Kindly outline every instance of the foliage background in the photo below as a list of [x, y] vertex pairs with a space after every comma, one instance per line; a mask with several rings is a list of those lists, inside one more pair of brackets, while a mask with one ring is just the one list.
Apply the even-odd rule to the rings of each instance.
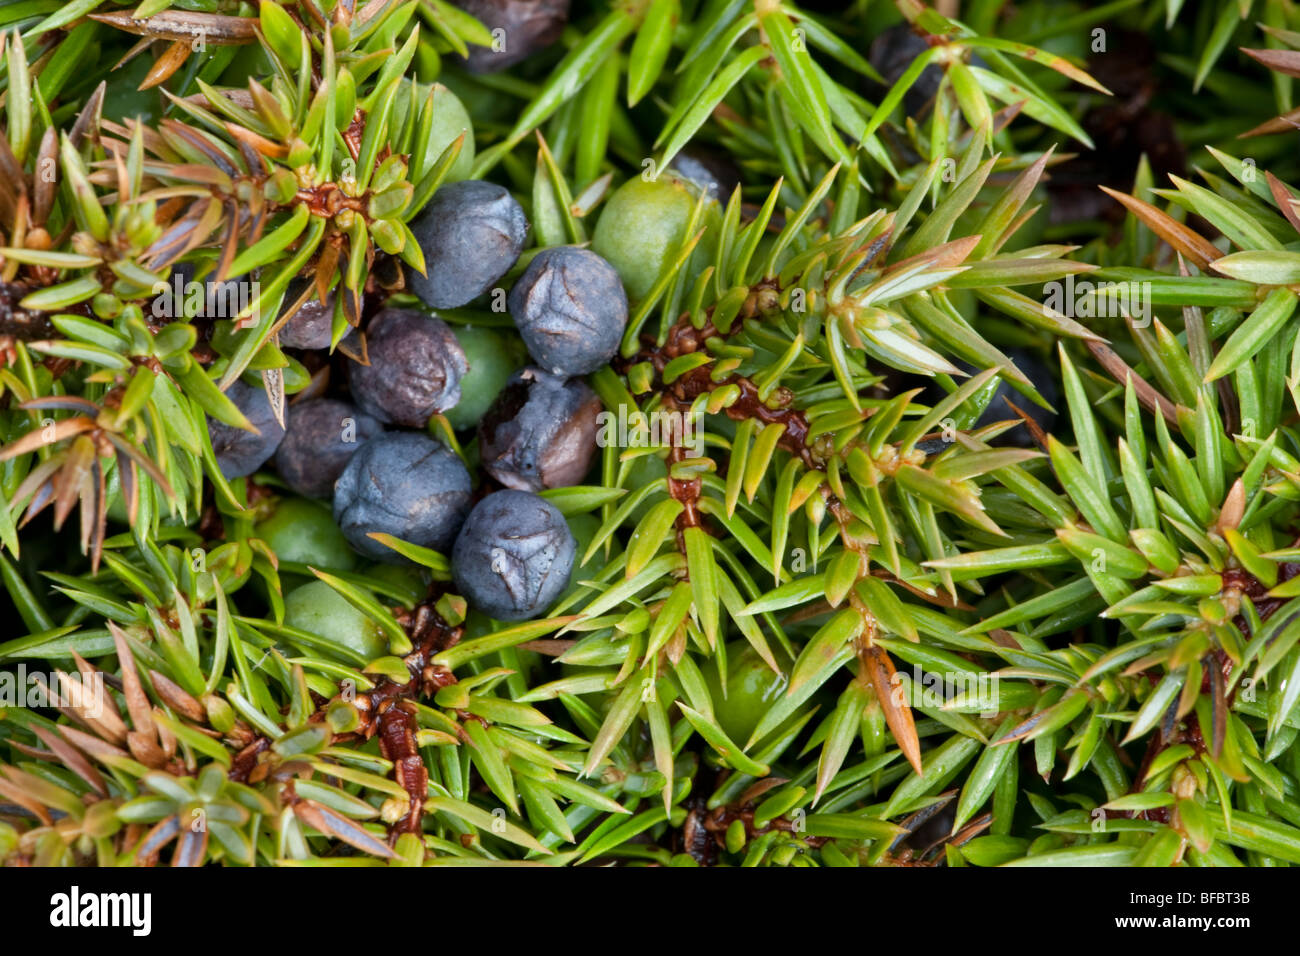
[[[577, 2], [559, 44], [506, 73], [471, 76], [454, 59], [487, 31], [450, 3], [198, 3], [4, 2], [3, 267], [0, 562], [14, 630], [0, 646], [3, 664], [110, 674], [101, 699], [69, 676], [65, 711], [0, 710], [0, 857], [39, 864], [468, 864], [508, 862], [793, 865], [1283, 865], [1300, 860], [1297, 577], [1296, 290], [1300, 277], [1290, 114], [1300, 26], [1293, 3], [964, 3], [933, 10], [910, 0], [804, 7], [772, 0]], [[549, 618], [503, 628], [448, 592], [446, 558], [396, 542], [423, 577], [281, 562], [257, 532], [282, 498], [273, 476], [226, 483], [215, 467], [203, 417], [241, 421], [220, 390], [239, 377], [289, 395], [308, 387], [312, 372], [274, 340], [292, 277], [339, 285], [334, 342], [396, 286], [395, 260], [422, 264], [406, 224], [442, 182], [472, 174], [508, 184], [523, 198], [538, 246], [587, 241], [615, 185], [665, 168], [686, 147], [732, 156], [741, 190], [689, 210], [661, 280], [637, 303], [620, 358], [590, 380], [609, 409], [705, 409], [709, 443], [699, 459], [678, 448], [607, 449], [590, 485], [547, 493], [572, 521], [587, 560]], [[179, 260], [261, 278], [260, 319], [216, 327], [149, 322], [152, 283]], [[316, 575], [372, 620], [390, 651], [376, 660], [283, 624], [283, 585]], [[1045, 283], [1081, 276], [1147, 283], [1155, 321], [1073, 317], [1042, 308]], [[442, 141], [436, 79], [466, 104], [475, 140]], [[1022, 408], [1052, 406], [1045, 434], [986, 411], [1004, 381]], [[761, 704], [743, 714], [722, 688], [756, 659]], [[892, 678], [898, 670], [947, 678], [941, 699]], [[995, 702], [969, 699], [959, 685], [995, 675]], [[430, 429], [467, 455], [469, 438], [436, 419]], [[447, 320], [502, 324], [473, 307]]]

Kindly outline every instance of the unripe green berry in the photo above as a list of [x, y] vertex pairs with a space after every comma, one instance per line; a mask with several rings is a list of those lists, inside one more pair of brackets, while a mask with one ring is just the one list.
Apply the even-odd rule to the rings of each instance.
[[378, 625], [354, 607], [325, 582], [319, 580], [305, 584], [291, 592], [285, 599], [285, 625], [316, 635], [327, 643], [352, 651], [369, 661], [387, 651], [387, 643]]
[[452, 331], [464, 351], [468, 365], [468, 371], [460, 380], [461, 398], [457, 405], [445, 413], [452, 427], [458, 430], [475, 428], [510, 377], [526, 360], [527, 356], [518, 337], [504, 334], [488, 327], [456, 326]]
[[310, 565], [324, 569], [351, 570], [356, 566], [357, 557], [335, 522], [327, 505], [301, 498], [282, 498], [270, 517], [255, 526], [254, 534], [265, 541], [279, 560]]
[[[443, 180], [444, 184], [467, 179], [470, 175], [476, 152], [473, 128], [468, 112], [457, 96], [439, 82], [432, 85], [433, 107], [433, 118], [426, 144], [422, 172], [432, 167], [449, 145], [464, 132], [465, 137], [460, 152]], [[418, 87], [417, 102], [421, 109], [429, 94], [428, 87]]]
[[716, 659], [710, 661], [704, 670], [717, 721], [730, 739], [743, 747], [766, 712], [779, 700], [785, 686], [785, 679], [771, 668], [746, 641], [740, 640], [727, 645], [727, 663], [725, 689], [719, 674]]
[[[591, 249], [614, 266], [622, 279], [629, 300], [635, 303], [643, 299], [672, 263], [687, 235], [687, 229], [698, 194], [698, 188], [671, 173], [661, 173], [655, 181], [635, 178], [623, 184], [606, 202], [593, 234]], [[693, 252], [687, 268], [687, 282], [713, 259], [721, 218], [717, 203], [709, 200], [696, 228], [711, 226]]]

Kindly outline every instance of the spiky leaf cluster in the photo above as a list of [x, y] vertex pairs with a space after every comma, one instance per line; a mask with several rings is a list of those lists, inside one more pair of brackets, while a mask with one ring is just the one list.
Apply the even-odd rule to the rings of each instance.
[[[1300, 225], [1294, 189], [1229, 143], [1235, 134], [1179, 113], [1220, 167], [1158, 179], [1145, 160], [1109, 193], [1127, 217], [1112, 236], [1103, 222], [1041, 226], [1057, 173], [1066, 178], [1107, 90], [1072, 41], [1099, 21], [972, 4], [967, 22], [903, 0], [885, 18], [856, 7], [824, 15], [788, 3], [656, 0], [579, 4], [557, 46], [502, 74], [466, 74], [456, 57], [494, 37], [452, 4], [300, 2], [247, 5], [26, 4], [5, 26], [0, 251], [0, 572], [19, 627], [0, 644], [0, 683], [21, 664], [46, 674], [48, 706], [0, 706], [0, 859], [48, 864], [269, 864], [489, 862], [794, 865], [1271, 864], [1300, 861], [1298, 786], [1300, 407]], [[579, 532], [580, 568], [545, 618], [502, 626], [453, 593], [447, 556], [383, 535], [407, 568], [285, 561], [263, 537], [288, 492], [270, 473], [228, 482], [217, 467], [204, 418], [247, 425], [223, 391], [239, 378], [265, 386], [276, 410], [321, 380], [278, 342], [292, 280], [334, 302], [333, 345], [363, 359], [366, 303], [402, 296], [401, 268], [424, 268], [407, 223], [450, 176], [494, 177], [523, 200], [538, 246], [588, 242], [614, 185], [639, 175], [652, 180], [701, 149], [734, 156], [741, 186], [717, 203], [701, 192], [666, 269], [633, 309], [618, 357], [588, 380], [626, 435], [605, 445], [588, 484], [543, 492]], [[1122, 26], [1169, 30], [1172, 71], [1220, 96], [1241, 78], [1215, 68], [1245, 24], [1236, 0], [1193, 14], [1176, 3], [1139, 5]], [[180, 264], [219, 279], [257, 275], [257, 296], [221, 322], [155, 313], [159, 287]], [[356, 609], [383, 653], [286, 625], [285, 595], [313, 579]], [[139, 65], [151, 108], [120, 112], [114, 74], [76, 77], [72, 66], [90, 50]], [[869, 42], [892, 25], [925, 48], [897, 72], [871, 61]], [[473, 130], [444, 138], [446, 100], [437, 79], [469, 105]], [[1266, 3], [1269, 43], [1296, 46], [1289, 9]], [[469, 440], [436, 415], [429, 429], [473, 464]], [[472, 303], [447, 321], [501, 326], [504, 318]], [[1290, 52], [1254, 53], [1287, 78]], [[1289, 84], [1273, 82], [1278, 113], [1289, 110]], [[1114, 311], [1107, 282], [1133, 295]]]

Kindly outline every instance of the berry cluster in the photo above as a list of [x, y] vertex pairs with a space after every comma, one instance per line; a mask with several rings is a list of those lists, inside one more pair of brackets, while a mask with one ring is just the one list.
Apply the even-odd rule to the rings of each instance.
[[[410, 225], [424, 255], [426, 271], [407, 270], [404, 286], [419, 303], [385, 305], [363, 318], [364, 349], [350, 348], [344, 364], [347, 396], [316, 389], [289, 404], [281, 424], [262, 385], [239, 380], [226, 393], [254, 428], [248, 431], [209, 419], [209, 432], [218, 465], [226, 479], [250, 476], [270, 460], [287, 488], [307, 498], [332, 498], [333, 518], [351, 548], [365, 558], [390, 564], [406, 560], [374, 536], [385, 535], [451, 555], [455, 585], [473, 606], [497, 620], [521, 620], [539, 614], [565, 590], [576, 556], [576, 542], [560, 511], [536, 493], [581, 482], [591, 468], [601, 401], [580, 378], [607, 364], [619, 349], [628, 321], [628, 298], [619, 271], [595, 251], [568, 245], [537, 250], [511, 287], [507, 301], [519, 338], [488, 328], [449, 324], [432, 312], [462, 308], [493, 290], [520, 261], [530, 230], [523, 210], [506, 189], [484, 181], [464, 180], [442, 186]], [[338, 302], [305, 295], [308, 279], [291, 284], [285, 299], [298, 307], [280, 324], [279, 345], [314, 355], [326, 367]], [[296, 591], [286, 606], [291, 623], [318, 632], [320, 589], [315, 581]], [[432, 434], [439, 416], [449, 429], [477, 432], [470, 455], [462, 456]], [[520, 340], [533, 364], [521, 368]], [[475, 482], [475, 450], [483, 481]]]

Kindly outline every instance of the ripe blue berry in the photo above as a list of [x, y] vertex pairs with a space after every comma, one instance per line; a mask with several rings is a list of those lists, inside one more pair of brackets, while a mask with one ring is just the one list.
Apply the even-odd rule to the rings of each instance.
[[226, 390], [226, 395], [245, 416], [258, 433], [251, 432], [208, 418], [208, 431], [220, 471], [228, 480], [247, 476], [258, 470], [274, 453], [284, 437], [285, 431], [276, 419], [264, 388], [251, 386], [238, 379]]
[[536, 495], [516, 490], [501, 490], [485, 497], [474, 508], [458, 536], [451, 556], [455, 585], [472, 606], [495, 620], [516, 621], [536, 616], [557, 599], [567, 586], [576, 554], [576, 542], [558, 508]]
[[[898, 80], [918, 55], [929, 49], [929, 44], [908, 25], [904, 23], [892, 26], [880, 33], [870, 47], [868, 54], [869, 61], [882, 75], [888, 87]], [[904, 109], [908, 116], [919, 117], [936, 95], [943, 77], [943, 71], [933, 64], [926, 67], [904, 96]]]
[[[324, 349], [330, 346], [335, 305], [335, 294], [331, 291], [323, 304], [315, 294], [306, 301], [282, 327], [279, 334], [279, 344], [283, 347], [305, 349]], [[287, 288], [284, 299], [284, 309], [288, 309], [305, 291], [308, 280], [294, 280]]]
[[628, 301], [617, 271], [605, 260], [591, 251], [571, 246], [546, 248], [536, 255], [511, 291], [508, 302], [511, 315], [532, 357], [539, 366], [558, 375], [583, 375], [604, 366], [617, 352], [628, 318]]
[[426, 274], [422, 276], [413, 269], [407, 270], [407, 287], [431, 308], [453, 308], [462, 306], [485, 292], [513, 266], [522, 251], [527, 232], [527, 221], [519, 204], [504, 187], [479, 180], [465, 180], [441, 186], [425, 209], [408, 224], [425, 257]]
[[565, 380], [537, 369], [525, 369], [515, 374], [489, 410], [479, 427], [479, 448], [482, 465], [497, 481], [510, 488], [528, 491], [578, 484], [587, 473], [595, 450], [601, 401], [596, 394], [578, 379]]
[[333, 493], [334, 484], [353, 455], [364, 442], [383, 431], [382, 423], [347, 403], [332, 399], [314, 399], [289, 406], [286, 417], [286, 433], [275, 454], [275, 464], [278, 472], [291, 489], [306, 497], [327, 498]]
[[[1056, 413], [1038, 405], [1009, 385], [1005, 378], [1000, 378], [995, 394], [976, 423], [977, 428], [1003, 421], [1020, 420], [1020, 415], [1010, 406], [1010, 401], [1024, 411], [1046, 432], [1051, 432], [1057, 420]], [[1012, 347], [1003, 351], [1030, 381], [1046, 401], [1054, 407], [1059, 407], [1060, 393], [1055, 373], [1045, 363], [1039, 353], [1028, 349]], [[993, 444], [1030, 448], [1036, 446], [1030, 431], [1024, 424], [1019, 424], [1001, 435]]]
[[335, 485], [333, 506], [335, 519], [352, 546], [366, 557], [397, 564], [404, 560], [394, 551], [367, 536], [373, 532], [386, 533], [418, 545], [443, 552], [451, 546], [469, 510], [471, 494], [470, 475], [459, 458], [439, 443], [421, 433], [384, 433], [369, 440], [352, 456]]
[[494, 32], [499, 30], [502, 41], [500, 48], [471, 45], [464, 66], [468, 71], [479, 74], [496, 72], [524, 60], [558, 40], [568, 19], [570, 0], [455, 0], [455, 5], [469, 13]]
[[678, 153], [670, 164], [670, 168], [702, 189], [714, 200], [725, 204], [740, 183], [740, 172], [733, 161], [724, 154], [695, 149], [687, 149]]
[[464, 353], [448, 326], [440, 320], [417, 311], [391, 308], [382, 311], [372, 319], [366, 331], [369, 366], [354, 361], [349, 364], [351, 391], [359, 407], [380, 421], [412, 427], [423, 427], [432, 415], [452, 407], [460, 401], [460, 380], [468, 368]]
[[[871, 94], [883, 96], [921, 54], [930, 49], [930, 42], [907, 22], [888, 27], [878, 34], [867, 52], [867, 59], [877, 70], [885, 81], [884, 86], [868, 81], [867, 88]], [[935, 62], [924, 69], [904, 95], [903, 104], [907, 116], [920, 119], [932, 104], [944, 78], [945, 69]], [[969, 65], [984, 68], [989, 65], [976, 53], [969, 58]]]
[[[1037, 404], [1010, 384], [1007, 376], [1000, 376], [993, 395], [972, 428], [980, 429], [999, 423], [1022, 421], [1012, 403], [1027, 414], [1045, 432], [1051, 433], [1057, 420], [1056, 413]], [[1044, 399], [1055, 408], [1059, 405], [1061, 394], [1052, 370], [1035, 350], [1019, 347], [1006, 347], [1003, 352], [1025, 376]], [[989, 440], [991, 445], [1033, 448], [1038, 446], [1028, 427], [1022, 423], [1013, 425]], [[939, 454], [949, 447], [950, 441], [942, 437], [925, 440], [918, 446], [928, 454]], [[933, 402], [940, 401], [945, 393], [931, 383], [926, 397]], [[974, 374], [982, 369], [961, 360], [954, 363], [967, 374]]]
[[215, 270], [209, 270], [203, 279], [196, 279], [198, 268], [194, 263], [182, 262], [174, 265], [165, 285], [155, 287], [156, 296], [151, 306], [154, 318], [175, 321], [190, 321], [196, 319], [233, 319], [253, 298], [253, 275], [234, 276], [218, 283], [215, 278]]

